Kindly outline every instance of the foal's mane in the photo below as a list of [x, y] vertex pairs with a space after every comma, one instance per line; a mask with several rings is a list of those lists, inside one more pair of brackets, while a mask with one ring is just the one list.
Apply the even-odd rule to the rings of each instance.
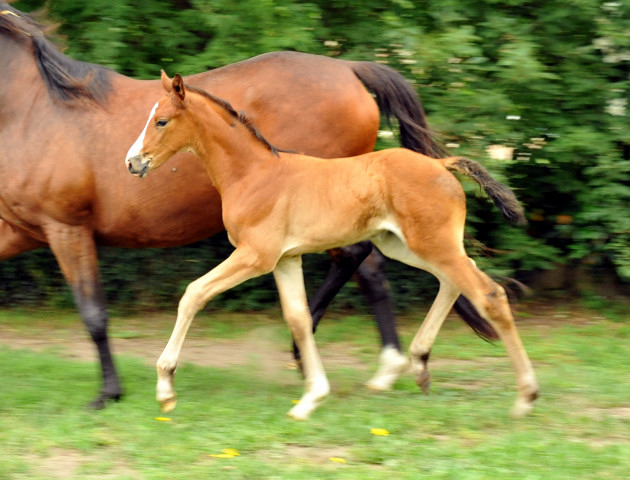
[[244, 126], [273, 154], [278, 156], [279, 152], [284, 152], [293, 153], [292, 151], [281, 149], [276, 147], [267, 140], [258, 129], [250, 118], [243, 112], [237, 112], [229, 102], [206, 91], [194, 86], [186, 85], [185, 88], [198, 94], [213, 102], [223, 109], [232, 117]]
[[101, 66], [75, 60], [61, 53], [45, 36], [42, 25], [29, 16], [11, 7], [5, 3], [0, 3], [0, 35], [5, 34], [21, 41], [25, 40], [31, 45], [34, 58], [49, 93], [53, 98], [66, 102], [70, 102], [74, 100], [87, 100], [99, 103], [105, 100], [111, 90], [110, 75], [111, 71]]

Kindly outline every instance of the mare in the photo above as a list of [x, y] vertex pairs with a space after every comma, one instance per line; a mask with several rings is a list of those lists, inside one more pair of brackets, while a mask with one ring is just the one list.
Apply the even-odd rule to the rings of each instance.
[[495, 327], [506, 347], [517, 377], [518, 395], [512, 413], [519, 416], [529, 412], [538, 393], [538, 386], [532, 366], [519, 337], [504, 290], [476, 267], [464, 250], [463, 241], [466, 205], [463, 189], [451, 170], [471, 177], [483, 187], [509, 221], [524, 221], [523, 210], [511, 190], [495, 181], [479, 163], [460, 157], [434, 159], [404, 148], [384, 150], [347, 158], [323, 159], [278, 150], [264, 138], [247, 117], [238, 114], [226, 101], [195, 87], [186, 87], [181, 76], [176, 75], [172, 81], [162, 72], [163, 85], [167, 92], [154, 106], [144, 129], [127, 154], [126, 163], [130, 172], [143, 178], [179, 151], [192, 151], [200, 157], [222, 200], [224, 225], [235, 249], [228, 259], [189, 285], [180, 301], [174, 330], [157, 363], [157, 399], [166, 413], [175, 407], [174, 374], [186, 334], [196, 313], [215, 296], [251, 278], [272, 272], [278, 289], [284, 318], [302, 354], [305, 388], [302, 398], [288, 413], [294, 419], [306, 419], [329, 393], [330, 388], [313, 337], [302, 272], [302, 255], [369, 239], [386, 256], [431, 273], [440, 281], [439, 292], [409, 350], [413, 371], [420, 386], [427, 380], [426, 357], [447, 314], [460, 293], [470, 300], [480, 314]]
[[[108, 336], [108, 318], [98, 266], [97, 245], [137, 248], [178, 246], [202, 240], [223, 230], [220, 199], [199, 161], [191, 161], [190, 154], [178, 154], [169, 170], [163, 169], [138, 187], [117, 160], [122, 157], [146, 119], [146, 113], [162, 90], [159, 80], [139, 81], [93, 64], [76, 61], [59, 52], [43, 34], [40, 25], [25, 14], [0, 1], [0, 145], [0, 261], [37, 248], [50, 247], [74, 295], [75, 302], [99, 354], [103, 383], [99, 396], [91, 403], [96, 409], [104, 406], [107, 400], [120, 398], [122, 390], [112, 357]], [[348, 156], [373, 151], [381, 114], [397, 118], [403, 146], [434, 156], [439, 150], [430, 138], [421, 104], [411, 86], [394, 70], [371, 62], [355, 62], [293, 52], [279, 52], [267, 54], [187, 78], [190, 84], [212, 90], [248, 113], [265, 135], [281, 147], [324, 157]], [[369, 383], [374, 389], [388, 388], [404, 366], [380, 260], [372, 255], [358, 270], [361, 285], [365, 285], [377, 319], [383, 343], [380, 369]], [[348, 280], [372, 248], [368, 242], [341, 250], [322, 290], [311, 298], [311, 308], [316, 322], [338, 289]], [[459, 299], [460, 312], [474, 329], [477, 320], [482, 333], [493, 335], [478, 315]], [[308, 121], [295, 121], [295, 112], [302, 112]]]

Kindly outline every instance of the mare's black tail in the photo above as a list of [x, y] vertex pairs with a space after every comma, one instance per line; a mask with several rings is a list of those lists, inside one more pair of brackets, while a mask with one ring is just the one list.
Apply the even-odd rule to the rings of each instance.
[[389, 122], [392, 116], [397, 119], [400, 131], [400, 139], [402, 146], [409, 149], [431, 157], [437, 158], [446, 156], [444, 149], [432, 138], [432, 134], [427, 124], [425, 113], [417, 93], [401, 74], [386, 66], [373, 62], [363, 61], [361, 62], [350, 62], [352, 70], [365, 86], [373, 94], [381, 112]]

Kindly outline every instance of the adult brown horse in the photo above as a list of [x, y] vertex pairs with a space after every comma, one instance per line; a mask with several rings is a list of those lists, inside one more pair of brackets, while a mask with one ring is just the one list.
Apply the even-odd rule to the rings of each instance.
[[280, 152], [263, 137], [247, 117], [238, 114], [228, 102], [198, 88], [186, 87], [178, 74], [172, 81], [163, 73], [163, 85], [167, 92], [154, 106], [144, 129], [127, 154], [126, 163], [130, 172], [143, 178], [181, 150], [198, 154], [222, 199], [224, 223], [234, 250], [226, 260], [188, 286], [179, 304], [176, 323], [169, 341], [157, 363], [157, 398], [166, 413], [174, 408], [176, 401], [173, 378], [186, 334], [196, 313], [217, 295], [254, 277], [272, 272], [277, 285], [284, 317], [303, 355], [306, 392], [288, 414], [295, 419], [306, 419], [329, 393], [330, 389], [313, 337], [302, 272], [302, 255], [370, 239], [386, 256], [434, 274], [440, 282], [439, 292], [426, 318], [411, 344], [409, 352], [417, 383], [423, 385], [426, 380], [426, 356], [449, 310], [461, 291], [488, 321], [495, 325], [506, 347], [517, 377], [518, 395], [512, 413], [518, 417], [531, 411], [539, 390], [534, 371], [516, 329], [505, 291], [477, 268], [464, 249], [465, 197], [462, 187], [451, 171], [470, 176], [483, 188], [508, 220], [516, 223], [524, 221], [523, 209], [511, 191], [493, 179], [479, 163], [462, 157], [435, 159], [402, 148], [383, 150], [348, 158], [323, 159], [296, 153]]
[[[106, 307], [98, 267], [96, 244], [135, 248], [183, 245], [203, 239], [223, 230], [220, 199], [199, 161], [189, 161], [184, 153], [139, 186], [119, 162], [145, 121], [147, 111], [162, 91], [160, 81], [135, 80], [93, 64], [78, 62], [60, 53], [43, 35], [40, 26], [28, 16], [4, 3], [0, 3], [0, 146], [0, 259], [6, 259], [32, 249], [50, 246], [71, 289], [80, 313], [98, 350], [103, 379], [101, 393], [91, 405], [101, 408], [107, 399], [118, 399], [122, 392], [108, 343]], [[353, 62], [299, 53], [286, 52], [268, 54], [187, 78], [187, 82], [229, 99], [237, 109], [245, 109], [265, 135], [278, 146], [323, 157], [350, 156], [373, 150], [381, 113], [398, 119], [403, 145], [432, 156], [438, 151], [429, 137], [422, 109], [413, 89], [394, 70], [369, 62]], [[400, 360], [399, 344], [381, 272], [363, 267], [358, 270], [371, 289], [383, 342], [383, 357]], [[369, 244], [344, 250], [322, 293], [316, 295], [310, 305], [317, 321], [334, 293], [349, 278], [371, 249]], [[400, 361], [394, 371], [385, 361], [373, 386], [386, 389], [400, 371]], [[472, 326], [479, 317], [471, 314], [465, 318]], [[295, 112], [301, 112], [300, 121], [295, 121]]]

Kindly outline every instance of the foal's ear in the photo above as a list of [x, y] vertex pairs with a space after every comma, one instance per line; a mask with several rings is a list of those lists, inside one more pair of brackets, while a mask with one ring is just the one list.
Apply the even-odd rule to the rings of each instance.
[[185, 91], [183, 79], [179, 73], [177, 73], [173, 79], [172, 84], [172, 89], [179, 99], [183, 102], [185, 97]]
[[163, 88], [169, 93], [171, 93], [172, 89], [172, 82], [170, 78], [168, 76], [162, 68], [161, 73], [161, 80]]

